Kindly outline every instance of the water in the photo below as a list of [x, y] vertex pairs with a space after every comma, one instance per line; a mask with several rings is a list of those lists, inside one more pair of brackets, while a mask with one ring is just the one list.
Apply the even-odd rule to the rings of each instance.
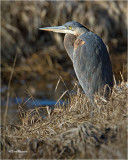
[[[63, 98], [58, 101], [58, 100], [65, 91], [67, 88], [72, 91], [73, 86], [70, 82], [66, 89], [63, 83], [60, 83], [57, 90], [55, 91], [57, 81], [56, 79], [56, 83], [50, 84], [49, 82], [45, 82], [44, 84], [43, 80], [39, 81], [38, 80], [36, 81], [25, 82], [20, 82], [20, 84], [17, 82], [13, 84], [14, 83], [11, 84], [10, 95], [8, 103], [7, 121], [10, 125], [10, 123], [18, 123], [20, 122], [19, 115], [19, 108], [21, 108], [25, 111], [28, 111], [26, 110], [37, 108], [37, 109], [42, 107], [43, 108], [47, 106], [48, 106], [53, 109], [55, 105], [56, 106], [59, 106], [63, 104], [64, 105], [69, 98], [69, 94], [67, 92]], [[1, 104], [2, 122], [3, 124], [3, 119], [6, 106], [7, 98], [7, 94], [8, 88], [6, 85], [2, 85], [2, 87], [0, 91], [1, 93]], [[44, 115], [42, 113], [42, 119]]]
[[[35, 108], [40, 110], [41, 111], [40, 116], [42, 116], [42, 118], [44, 118], [43, 109], [40, 109], [45, 107], [48, 106], [53, 110], [55, 105], [56, 107], [63, 104], [64, 106], [65, 101], [61, 100], [58, 102], [54, 100], [42, 99], [33, 99], [29, 97], [27, 97], [24, 99], [20, 98], [22, 97], [18, 97], [14, 98], [9, 98], [7, 117], [7, 122], [10, 123], [15, 123], [13, 122], [18, 123], [20, 121], [19, 116], [19, 108], [20, 110], [24, 110], [26, 111], [30, 109], [35, 109]], [[1, 115], [2, 119], [2, 124], [3, 122], [3, 120], [5, 111], [6, 101], [2, 100], [1, 103], [1, 107], [2, 105], [1, 109], [2, 117]]]
[[[19, 106], [21, 106], [25, 110], [31, 109], [48, 106], [53, 107], [54, 107], [56, 103], [61, 96], [66, 90], [67, 90], [67, 88], [71, 95], [72, 92], [76, 92], [76, 88], [74, 89], [75, 78], [69, 74], [70, 75], [68, 79], [64, 80], [64, 84], [61, 80], [58, 86], [56, 92], [55, 90], [59, 77], [55, 78], [57, 76], [53, 75], [52, 74], [52, 79], [48, 78], [50, 79], [45, 80], [41, 77], [38, 76], [37, 79], [25, 80], [24, 79], [11, 82], [10, 94], [8, 106], [8, 110], [7, 119], [8, 123], [15, 123], [13, 122], [19, 123]], [[125, 82], [127, 78], [126, 73], [126, 55], [124, 54], [120, 55], [116, 55], [112, 54], [111, 57], [112, 65], [114, 74], [116, 77], [116, 81], [121, 80], [120, 73], [118, 72], [122, 71], [124, 78]], [[2, 118], [1, 118], [3, 121], [3, 116], [5, 111], [7, 99], [7, 96], [8, 86], [4, 84], [2, 84], [2, 86], [0, 90], [1, 94], [1, 108]], [[68, 91], [63, 98], [59, 101], [59, 104], [63, 104], [65, 99], [68, 101], [69, 97], [70, 97]]]

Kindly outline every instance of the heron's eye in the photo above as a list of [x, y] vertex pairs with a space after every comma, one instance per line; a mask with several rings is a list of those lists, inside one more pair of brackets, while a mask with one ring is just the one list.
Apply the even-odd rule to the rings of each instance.
[[72, 29], [72, 27], [70, 26], [67, 28]]

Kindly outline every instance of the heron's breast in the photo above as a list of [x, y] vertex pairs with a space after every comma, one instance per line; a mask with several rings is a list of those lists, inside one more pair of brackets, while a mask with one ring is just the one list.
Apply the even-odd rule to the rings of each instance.
[[80, 46], [86, 43], [84, 41], [80, 39], [76, 39], [74, 43], [74, 49], [76, 49]]

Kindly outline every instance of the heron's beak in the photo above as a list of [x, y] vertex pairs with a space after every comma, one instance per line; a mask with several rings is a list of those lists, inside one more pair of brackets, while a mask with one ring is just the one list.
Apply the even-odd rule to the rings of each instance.
[[73, 31], [68, 29], [67, 27], [63, 26], [57, 26], [55, 27], [50, 27], [38, 28], [41, 30], [47, 31], [51, 31], [59, 33], [68, 33], [73, 34]]

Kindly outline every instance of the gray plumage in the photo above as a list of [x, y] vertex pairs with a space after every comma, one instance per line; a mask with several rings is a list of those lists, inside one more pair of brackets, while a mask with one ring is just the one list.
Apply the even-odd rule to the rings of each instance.
[[[42, 28], [42, 30], [56, 31], [57, 32], [62, 33], [66, 33], [64, 40], [64, 45], [67, 52], [72, 61], [75, 72], [80, 84], [82, 87], [85, 93], [92, 103], [93, 103], [94, 99], [94, 95], [98, 92], [106, 98], [108, 98], [110, 93], [109, 86], [111, 89], [113, 86], [113, 76], [111, 64], [108, 52], [106, 47], [104, 43], [100, 37], [79, 23], [77, 22], [72, 21], [66, 23], [62, 26], [56, 27], [50, 27]], [[104, 92], [104, 88], [106, 84], [106, 90]], [[109, 87], [107, 87], [108, 84]]]

